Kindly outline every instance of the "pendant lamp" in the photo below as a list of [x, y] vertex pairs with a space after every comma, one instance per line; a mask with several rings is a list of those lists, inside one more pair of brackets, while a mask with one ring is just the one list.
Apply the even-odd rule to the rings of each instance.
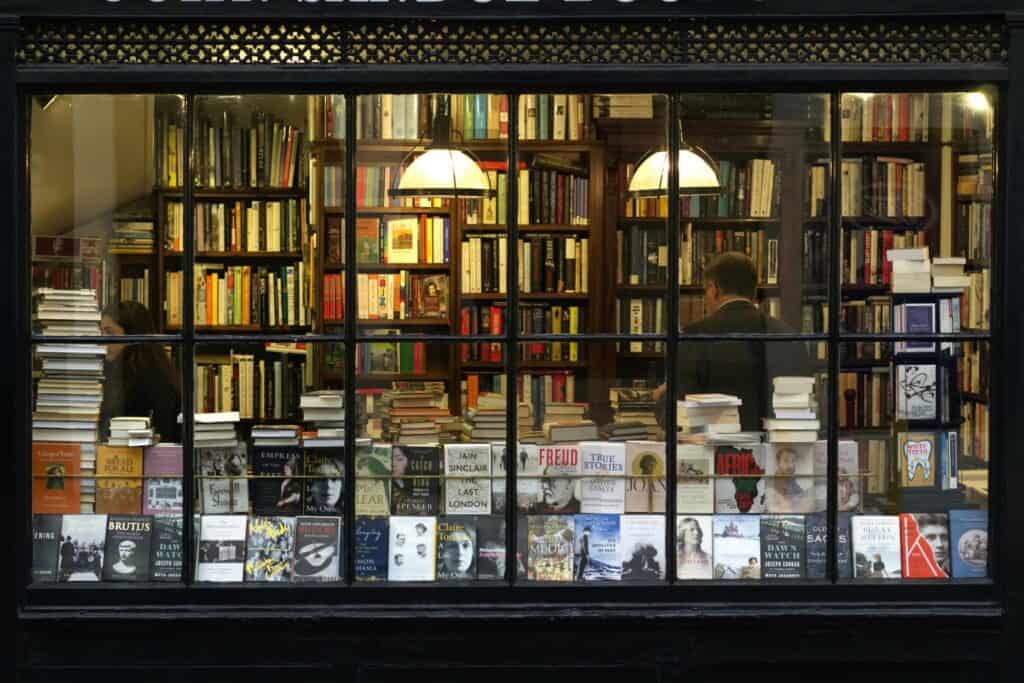
[[[679, 193], [683, 195], [717, 195], [721, 190], [721, 185], [714, 162], [708, 154], [699, 147], [685, 143], [680, 129], [680, 148], [678, 154], [678, 171]], [[669, 166], [669, 152], [665, 150], [657, 150], [646, 154], [641, 160], [629, 181], [628, 193], [638, 196], [661, 196], [668, 193]]]

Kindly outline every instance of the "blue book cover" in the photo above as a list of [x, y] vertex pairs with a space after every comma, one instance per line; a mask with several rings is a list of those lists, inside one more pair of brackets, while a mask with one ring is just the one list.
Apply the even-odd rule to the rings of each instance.
[[475, 98], [471, 95], [465, 95], [463, 98], [463, 136], [465, 140], [470, 140], [475, 139], [474, 122], [474, 110]]
[[761, 578], [760, 515], [720, 514], [713, 517], [713, 552], [714, 578], [721, 580], [755, 580]]
[[613, 514], [589, 514], [575, 516], [575, 560], [574, 564], [576, 581], [621, 581], [622, 567], [620, 552], [620, 516]]
[[485, 94], [478, 94], [475, 96], [474, 127], [474, 131], [477, 138], [483, 139], [487, 138], [488, 122], [488, 96]]
[[988, 515], [986, 510], [949, 510], [952, 558], [952, 578], [984, 578], [987, 574], [988, 550]]
[[[935, 334], [935, 303], [906, 303], [904, 307], [904, 331], [909, 334]], [[911, 341], [905, 343], [904, 348], [898, 348], [896, 352], [935, 352], [935, 343], [924, 341]]]
[[355, 576], [355, 581], [379, 581], [386, 580], [388, 567], [388, 517], [358, 517], [356, 521], [354, 554]]
[[537, 138], [543, 140], [549, 140], [551, 136], [550, 113], [551, 115], [551, 95], [543, 95], [537, 95], [538, 107]]

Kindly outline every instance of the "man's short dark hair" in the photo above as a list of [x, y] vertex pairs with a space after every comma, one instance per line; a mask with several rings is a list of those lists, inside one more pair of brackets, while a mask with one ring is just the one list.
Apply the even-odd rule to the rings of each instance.
[[757, 285], [757, 271], [753, 260], [744, 254], [737, 252], [727, 252], [718, 256], [705, 271], [706, 281], [714, 282], [722, 294], [740, 296], [750, 299], [755, 298]]

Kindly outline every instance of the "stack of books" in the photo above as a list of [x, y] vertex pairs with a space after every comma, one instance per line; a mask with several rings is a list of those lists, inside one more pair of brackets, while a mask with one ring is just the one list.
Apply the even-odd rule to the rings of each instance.
[[677, 401], [677, 425], [680, 441], [691, 443], [702, 443], [715, 436], [728, 435], [731, 441], [738, 434], [742, 434], [738, 408], [742, 405], [742, 400], [736, 396], [724, 394], [709, 393], [707, 394], [687, 394], [683, 401]]
[[97, 301], [96, 290], [90, 289], [68, 289], [38, 288], [35, 293], [35, 309], [33, 320], [36, 332], [46, 336], [100, 336], [99, 324], [101, 316]]
[[462, 430], [462, 424], [451, 414], [448, 404], [448, 397], [442, 382], [395, 382], [392, 389], [383, 393], [374, 408], [381, 420], [382, 434], [385, 439], [397, 444], [418, 445], [452, 442], [458, 440], [457, 432]]
[[763, 423], [770, 443], [814, 443], [818, 437], [819, 422], [816, 417], [813, 392], [815, 380], [813, 377], [780, 377], [775, 378], [773, 382], [773, 397], [772, 401], [775, 418], [764, 418]]
[[[463, 427], [465, 435], [472, 441], [505, 441], [507, 437], [507, 403], [505, 395], [497, 392], [483, 392], [478, 395], [476, 407], [467, 409]], [[520, 428], [524, 425], [522, 410], [520, 410], [519, 417]], [[532, 427], [532, 419], [527, 415], [527, 425]]]
[[544, 404], [543, 427], [543, 434], [546, 441], [553, 443], [561, 443], [594, 440], [599, 440], [600, 436], [596, 424], [587, 417], [589, 410], [589, 404], [580, 402], [553, 402]]
[[605, 438], [613, 441], [636, 440], [659, 440], [661, 432], [655, 412], [657, 403], [653, 396], [653, 389], [645, 387], [609, 388], [609, 400], [613, 415], [613, 423], [604, 426], [601, 431], [608, 434]]
[[296, 446], [300, 444], [300, 426], [289, 424], [254, 424], [251, 431], [252, 442], [255, 447]]
[[892, 293], [930, 293], [932, 285], [931, 265], [928, 247], [917, 247], [887, 250], [887, 258], [892, 266], [891, 289]]
[[344, 392], [340, 390], [322, 390], [304, 393], [300, 398], [300, 407], [303, 412], [303, 420], [311, 426], [311, 430], [303, 433], [303, 446], [308, 447], [343, 447], [345, 422], [344, 407]]
[[154, 445], [154, 434], [149, 417], [127, 417], [115, 417], [110, 420], [110, 432], [107, 444], [114, 446], [143, 447]]
[[962, 257], [943, 257], [932, 259], [932, 292], [938, 292], [959, 293], [970, 287], [971, 279], [969, 275], [965, 274], [966, 258]]
[[221, 447], [235, 448], [238, 444], [237, 425], [241, 418], [238, 411], [228, 411], [224, 412], [196, 413], [194, 429], [194, 448]]

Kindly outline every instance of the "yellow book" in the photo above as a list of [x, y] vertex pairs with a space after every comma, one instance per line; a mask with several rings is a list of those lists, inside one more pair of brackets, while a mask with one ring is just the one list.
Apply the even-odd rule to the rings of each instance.
[[[575, 334], [579, 333], [579, 307], [575, 306], [569, 307], [569, 330], [570, 334]], [[578, 342], [569, 342], [569, 362], [578, 362]]]

